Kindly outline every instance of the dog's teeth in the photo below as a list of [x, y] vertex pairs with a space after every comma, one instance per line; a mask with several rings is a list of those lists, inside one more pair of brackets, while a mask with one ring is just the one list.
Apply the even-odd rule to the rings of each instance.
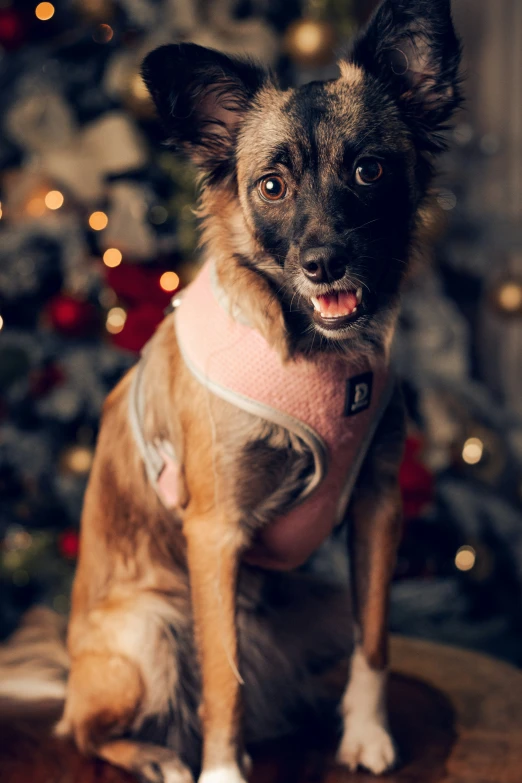
[[362, 293], [363, 295], [362, 287], [358, 287], [356, 291], [356, 296], [357, 304], [360, 304], [362, 300]]
[[311, 300], [315, 310], [318, 312], [320, 312], [321, 311], [319, 302], [317, 298], [315, 297], [311, 297]]

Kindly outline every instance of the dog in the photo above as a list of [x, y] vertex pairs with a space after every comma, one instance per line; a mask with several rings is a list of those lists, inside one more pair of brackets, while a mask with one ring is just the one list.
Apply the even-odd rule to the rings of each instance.
[[381, 774], [394, 766], [397, 754], [385, 713], [388, 593], [402, 524], [398, 477], [404, 437], [404, 405], [390, 369], [390, 351], [399, 309], [400, 291], [422, 239], [436, 155], [444, 148], [444, 131], [461, 98], [459, 76], [460, 46], [452, 24], [450, 0], [385, 0], [341, 61], [337, 79], [280, 91], [274, 77], [255, 64], [187, 43], [163, 46], [146, 56], [142, 73], [174, 148], [191, 158], [202, 174], [199, 205], [204, 267], [151, 339], [139, 363], [119, 384], [107, 400], [82, 514], [80, 547], [67, 640], [70, 662], [64, 711], [55, 731], [73, 738], [82, 752], [99, 756], [154, 783], [189, 783], [245, 783], [249, 764], [245, 744], [291, 730], [297, 716], [318, 715], [331, 697], [324, 674], [350, 655], [350, 677], [340, 700], [342, 731], [337, 757], [340, 764]]

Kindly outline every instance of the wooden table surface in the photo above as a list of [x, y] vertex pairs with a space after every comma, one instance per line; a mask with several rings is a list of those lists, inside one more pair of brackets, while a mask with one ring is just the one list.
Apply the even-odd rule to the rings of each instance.
[[[396, 771], [384, 777], [385, 783], [522, 783], [522, 672], [507, 665], [474, 653], [416, 640], [395, 638], [392, 643], [392, 676], [390, 684], [390, 712], [392, 729], [400, 749], [403, 765]], [[0, 783], [132, 783], [132, 778], [100, 761], [82, 759], [68, 743], [47, 738], [48, 715], [43, 714], [40, 720], [21, 725], [10, 719], [0, 721]], [[367, 783], [377, 779], [364, 772], [350, 773], [334, 766], [330, 748], [310, 737], [298, 737], [260, 748], [255, 754], [251, 783]]]

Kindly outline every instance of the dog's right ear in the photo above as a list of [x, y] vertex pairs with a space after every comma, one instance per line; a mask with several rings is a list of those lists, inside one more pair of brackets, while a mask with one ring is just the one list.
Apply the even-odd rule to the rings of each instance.
[[143, 78], [154, 100], [160, 116], [174, 146], [188, 153], [192, 160], [205, 171], [211, 180], [217, 181], [232, 173], [234, 166], [234, 150], [238, 127], [254, 96], [268, 80], [268, 74], [261, 68], [247, 61], [229, 57], [219, 52], [189, 43], [162, 46], [148, 54], [142, 66]]

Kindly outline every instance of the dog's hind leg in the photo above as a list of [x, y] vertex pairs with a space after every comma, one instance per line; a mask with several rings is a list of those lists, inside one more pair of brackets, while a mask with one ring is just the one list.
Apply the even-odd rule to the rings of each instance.
[[177, 648], [172, 629], [181, 618], [165, 598], [147, 592], [139, 593], [118, 600], [113, 597], [96, 606], [84, 616], [74, 617], [69, 635], [71, 666], [64, 714], [55, 731], [60, 736], [72, 736], [81, 752], [100, 756], [139, 775], [151, 783], [186, 783], [193, 778], [175, 752], [162, 747], [133, 741], [130, 737], [139, 737], [140, 728], [147, 719], [166, 720], [176, 699], [178, 681]]

